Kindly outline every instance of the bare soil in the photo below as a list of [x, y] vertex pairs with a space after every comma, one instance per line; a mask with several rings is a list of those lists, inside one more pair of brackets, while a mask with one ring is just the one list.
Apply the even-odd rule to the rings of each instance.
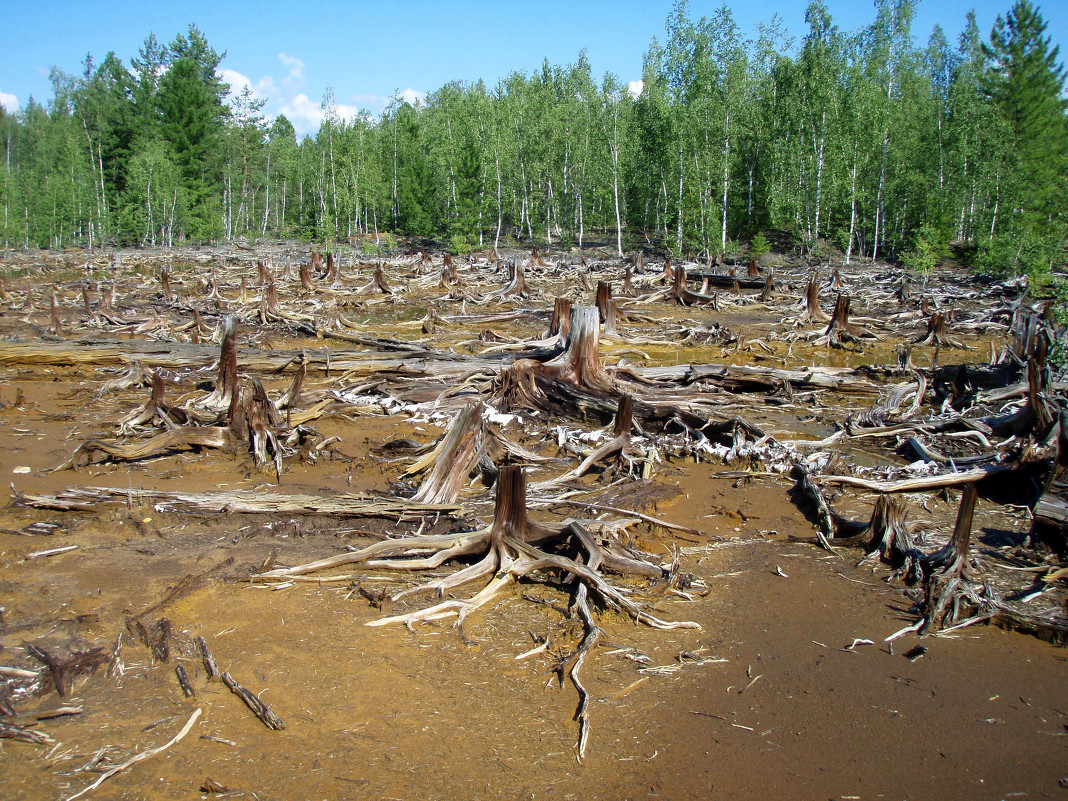
[[[376, 450], [394, 439], [434, 442], [449, 419], [416, 376], [416, 356], [302, 334], [292, 322], [259, 323], [253, 263], [271, 252], [283, 307], [321, 320], [338, 308], [363, 337], [387, 337], [469, 357], [495, 344], [478, 338], [488, 327], [502, 338], [539, 339], [558, 294], [590, 304], [596, 279], [619, 279], [623, 266], [606, 258], [588, 268], [564, 266], [565, 253], [545, 256], [554, 267], [527, 273], [532, 297], [455, 301], [416, 260], [392, 259], [384, 272], [397, 295], [355, 294], [370, 281], [371, 262], [345, 260], [339, 284], [302, 292], [295, 268], [287, 281], [280, 274], [285, 257], [307, 258], [295, 244], [251, 251], [123, 253], [120, 267], [107, 254], [14, 254], [2, 269], [7, 301], [0, 305], [0, 470], [14, 490], [0, 512], [0, 666], [43, 672], [27, 644], [66, 656], [99, 647], [118, 654], [110, 666], [77, 677], [67, 698], [42, 683], [12, 699], [16, 715], [0, 719], [46, 733], [55, 742], [37, 745], [0, 738], [0, 795], [11, 800], [69, 798], [108, 767], [169, 740], [198, 706], [205, 714], [181, 743], [109, 779], [91, 798], [555, 798], [1068, 799], [1067, 651], [1025, 634], [977, 625], [940, 637], [883, 639], [917, 620], [912, 599], [883, 565], [856, 567], [861, 551], [828, 552], [789, 538], [813, 536], [813, 525], [788, 498], [789, 479], [748, 466], [665, 456], [649, 482], [605, 489], [593, 475], [579, 481], [591, 498], [701, 531], [673, 533], [643, 522], [630, 528], [637, 545], [670, 561], [675, 548], [698, 583], [684, 594], [621, 579], [659, 617], [699, 622], [701, 630], [652, 631], [609, 609], [597, 611], [604, 636], [582, 673], [593, 700], [587, 757], [576, 760], [575, 692], [554, 679], [549, 652], [518, 659], [548, 633], [561, 649], [576, 636], [565, 589], [552, 580], [526, 583], [466, 620], [462, 639], [448, 619], [406, 630], [364, 624], [432, 601], [422, 595], [374, 608], [366, 596], [407, 587], [425, 576], [354, 566], [342, 582], [316, 575], [290, 586], [250, 581], [270, 561], [291, 566], [391, 536], [472, 526], [492, 516], [492, 490], [474, 480], [452, 514], [396, 520], [316, 514], [179, 513], [137, 491], [403, 495], [408, 457]], [[88, 438], [117, 438], [118, 420], [149, 397], [144, 386], [99, 393], [149, 346], [199, 359], [198, 366], [161, 367], [171, 402], [192, 400], [210, 389], [219, 344], [209, 339], [226, 311], [239, 316], [239, 362], [277, 398], [294, 372], [248, 367], [254, 356], [330, 353], [331, 368], [309, 370], [305, 391], [379, 382], [408, 406], [347, 408], [309, 422], [321, 438], [340, 437], [315, 461], [287, 458], [281, 483], [244, 453], [185, 450], [128, 462], [103, 460], [53, 472]], [[880, 340], [840, 350], [789, 337], [808, 271], [785, 265], [776, 302], [761, 303], [722, 292], [719, 312], [658, 301], [634, 307], [618, 338], [601, 340], [605, 363], [856, 367], [893, 364], [896, 345], [924, 334], [920, 316], [887, 324]], [[799, 401], [724, 397], [723, 415], [739, 414], [782, 439], [820, 439], [876, 397], [820, 393]], [[986, 494], [979, 502], [974, 548], [989, 556], [1017, 547], [1029, 528], [1028, 499]], [[512, 439], [554, 460], [530, 469], [533, 481], [565, 473], [578, 461], [557, 449], [553, 425], [593, 432], [602, 421], [528, 418], [503, 428]], [[218, 680], [207, 680], [195, 639], [203, 636], [218, 662], [286, 721], [284, 731], [269, 731]], [[50, 496], [74, 486], [133, 490], [128, 502], [66, 512], [23, 506], [14, 493]], [[941, 362], [984, 362], [1005, 340], [1004, 326], [955, 332], [969, 350], [940, 351]], [[948, 538], [960, 492], [909, 495], [912, 513]], [[169, 659], [163, 662], [129, 632], [128, 620], [148, 611], [146, 625], [166, 617], [172, 629]], [[887, 316], [871, 301], [872, 267], [842, 268], [858, 315]], [[905, 460], [866, 440], [835, 446], [849, 464], [904, 464]], [[677, 331], [715, 322], [737, 334], [733, 342], [683, 342]], [[507, 279], [478, 264], [459, 267], [468, 289], [503, 286]], [[98, 317], [98, 284], [115, 284], [119, 325]], [[836, 500], [844, 511], [866, 520], [873, 496], [849, 491]], [[424, 335], [418, 323], [430, 307], [453, 320]], [[533, 518], [557, 521], [579, 509], [532, 507]], [[947, 272], [923, 290], [931, 295], [966, 279]], [[47, 296], [55, 289], [62, 329], [53, 332]], [[190, 342], [194, 308], [207, 334], [201, 346]], [[196, 697], [184, 698], [174, 666], [186, 669]], [[165, 606], [154, 608], [189, 576], [200, 577]], [[986, 302], [981, 288], [972, 306], [951, 292], [962, 315]], [[76, 357], [103, 342], [121, 355]], [[167, 298], [156, 276], [168, 268], [175, 297]], [[915, 347], [915, 363], [929, 365], [936, 349]], [[83, 308], [81, 285], [92, 286], [90, 311]], [[919, 659], [903, 656], [920, 643], [927, 649]], [[438, 383], [444, 391], [462, 383], [452, 376]], [[81, 711], [50, 718], [59, 706]]]

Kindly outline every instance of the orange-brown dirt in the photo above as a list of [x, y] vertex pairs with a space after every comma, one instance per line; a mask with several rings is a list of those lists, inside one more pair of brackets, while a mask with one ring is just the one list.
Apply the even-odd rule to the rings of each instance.
[[[122, 643], [114, 668], [78, 677], [68, 698], [49, 690], [16, 701], [17, 716], [0, 718], [44, 732], [56, 742], [38, 745], [0, 739], [0, 795], [8, 800], [68, 798], [92, 782], [101, 770], [169, 740], [198, 706], [205, 713], [181, 743], [111, 778], [87, 797], [124, 799], [253, 798], [955, 799], [1068, 798], [1068, 652], [1024, 634], [976, 625], [944, 637], [904, 636], [888, 646], [883, 638], [917, 620], [910, 600], [884, 567], [855, 567], [861, 552], [830, 553], [786, 538], [813, 536], [813, 526], [788, 498], [789, 480], [761, 473], [739, 479], [738, 467], [668, 458], [634, 502], [647, 514], [704, 532], [673, 534], [645, 523], [631, 529], [642, 548], [665, 556], [679, 547], [683, 569], [701, 580], [684, 595], [619, 579], [664, 619], [697, 621], [701, 630], [652, 631], [612, 611], [597, 611], [604, 635], [582, 673], [593, 700], [588, 751], [577, 761], [574, 688], [555, 681], [547, 652], [516, 660], [548, 632], [563, 650], [578, 630], [565, 616], [568, 594], [552, 582], [524, 583], [466, 619], [462, 640], [448, 620], [416, 626], [371, 628], [365, 623], [431, 602], [419, 595], [375, 609], [359, 591], [401, 588], [424, 576], [350, 565], [351, 580], [267, 585], [249, 581], [268, 558], [289, 566], [365, 544], [384, 534], [415, 533], [423, 521], [344, 518], [323, 514], [182, 514], [137, 498], [136, 490], [282, 492], [325, 496], [337, 492], [395, 493], [408, 458], [374, 455], [373, 448], [401, 437], [432, 443], [443, 425], [402, 414], [343, 413], [310, 422], [323, 437], [340, 436], [330, 455], [313, 462], [288, 459], [280, 486], [245, 455], [216, 451], [170, 453], [126, 463], [105, 461], [54, 472], [86, 438], [115, 437], [119, 419], [149, 396], [142, 386], [96, 396], [102, 382], [123, 372], [123, 363], [13, 358], [8, 343], [147, 340], [144, 332], [93, 330], [76, 294], [84, 255], [25, 254], [7, 264], [0, 329], [0, 471], [19, 494], [56, 494], [71, 486], [103, 486], [135, 491], [130, 502], [66, 512], [8, 504], [0, 509], [0, 666], [42, 670], [25, 649], [31, 642], [59, 654]], [[642, 308], [651, 321], [620, 328], [654, 341], [669, 321], [714, 320], [737, 331], [743, 346], [601, 342], [606, 363], [879, 364], [891, 363], [895, 339], [845, 352], [776, 341], [785, 313], [760, 303], [707, 312], [660, 302]], [[414, 323], [445, 290], [405, 283], [401, 264], [386, 279], [405, 289], [397, 301], [345, 308], [369, 333], [468, 353], [490, 343], [467, 344], [487, 327], [517, 338], [540, 338], [546, 319], [459, 323], [425, 336]], [[186, 343], [189, 334], [167, 331], [192, 315], [158, 297], [151, 271], [171, 254], [127, 255], [123, 273], [95, 266], [130, 302], [126, 317], [144, 319], [157, 307], [166, 321], [149, 336]], [[822, 438], [850, 410], [871, 401], [840, 397], [811, 411], [753, 402], [731, 412], [796, 438]], [[240, 351], [330, 351], [335, 362], [378, 354], [241, 321]], [[167, 617], [173, 629], [169, 662], [161, 662], [127, 632], [126, 621], [158, 603], [185, 577], [220, 568], [144, 621]], [[995, 549], [1019, 542], [1029, 525], [1027, 509], [983, 498], [977, 513], [977, 547]], [[208, 681], [192, 639], [203, 636], [220, 664], [286, 721], [285, 731], [269, 731], [219, 681]], [[526, 275], [536, 296], [482, 305], [469, 315], [552, 307], [552, 296], [575, 285], [563, 276]], [[949, 534], [959, 492], [912, 497], [914, 513]], [[459, 517], [485, 523], [492, 513], [491, 491], [475, 483], [461, 495]], [[168, 400], [195, 398], [214, 374], [176, 367]], [[207, 267], [186, 258], [171, 279], [187, 299], [196, 299]], [[53, 337], [42, 292], [46, 283], [58, 286], [65, 330]], [[225, 307], [239, 310], [236, 273], [219, 266], [216, 277]], [[842, 451], [849, 461], [901, 461], [867, 442]], [[297, 271], [279, 294], [315, 315], [316, 297], [300, 298]], [[872, 496], [856, 492], [839, 499], [844, 508], [866, 519]], [[508, 435], [555, 458], [555, 436], [531, 443], [513, 422]], [[532, 470], [532, 481], [562, 474], [576, 462], [560, 459]], [[986, 359], [989, 335], [968, 337], [964, 360]], [[304, 390], [336, 386], [338, 372], [309, 372]], [[276, 397], [290, 382], [287, 374], [258, 373]], [[535, 507], [533, 518], [558, 521], [576, 509]], [[197, 695], [184, 698], [174, 665], [184, 665]], [[52, 535], [25, 533], [32, 523], [55, 523]], [[902, 655], [921, 641], [928, 651], [913, 662]], [[80, 714], [48, 718], [49, 709], [79, 707]], [[37, 299], [34, 311], [21, 306], [31, 286]], [[78, 548], [56, 555], [34, 555], [69, 544]]]

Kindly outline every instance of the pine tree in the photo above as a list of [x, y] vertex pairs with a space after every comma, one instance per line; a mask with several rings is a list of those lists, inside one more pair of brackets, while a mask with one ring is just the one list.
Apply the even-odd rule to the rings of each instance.
[[1063, 182], [1068, 154], [1068, 131], [1065, 114], [1068, 101], [1062, 97], [1065, 81], [1065, 67], [1057, 62], [1059, 47], [1050, 47], [1050, 37], [1043, 35], [1047, 25], [1037, 9], [1027, 0], [1018, 0], [1006, 16], [998, 16], [984, 52], [991, 62], [984, 83], [985, 92], [1001, 111], [1010, 126], [1019, 172], [1019, 200], [1028, 210], [1042, 214], [1049, 211], [1051, 203], [1063, 201]]
[[1006, 174], [1000, 181], [989, 243], [979, 262], [983, 268], [1001, 272], [1045, 273], [1063, 257], [1063, 245], [1068, 225], [1062, 202], [1068, 187], [1068, 101], [1062, 98], [1065, 82], [1065, 67], [1057, 62], [1059, 47], [1050, 47], [1050, 38], [1043, 35], [1047, 25], [1038, 10], [1026, 0], [1018, 0], [1006, 16], [997, 18], [988, 44], [982, 48], [989, 64], [982, 81], [983, 93], [998, 111], [1007, 131]]
[[162, 134], [170, 145], [173, 158], [180, 171], [188, 205], [189, 220], [188, 233], [199, 239], [211, 238], [221, 233], [221, 219], [218, 213], [222, 202], [216, 191], [219, 168], [219, 143], [222, 126], [222, 108], [210, 86], [203, 80], [200, 68], [191, 58], [179, 58], [172, 65], [161, 81], [159, 96]]

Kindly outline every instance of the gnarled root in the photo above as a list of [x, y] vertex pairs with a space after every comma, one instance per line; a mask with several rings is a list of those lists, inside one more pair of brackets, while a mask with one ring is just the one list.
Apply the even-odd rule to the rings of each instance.
[[790, 492], [792, 501], [814, 517], [818, 527], [817, 532], [816, 543], [831, 551], [831, 540], [836, 540], [836, 544], [853, 544], [864, 532], [866, 527], [848, 519], [834, 510], [816, 485], [812, 482], [808, 472], [804, 467], [798, 465], [793, 468], [791, 476], [797, 482]]
[[131, 433], [136, 426], [150, 423], [158, 418], [162, 425], [167, 428], [189, 424], [192, 420], [191, 416], [183, 409], [167, 402], [164, 397], [164, 385], [161, 377], [153, 370], [150, 375], [152, 391], [149, 401], [142, 406], [129, 412], [119, 423], [120, 432], [124, 434]]
[[[552, 570], [568, 574], [583, 582], [607, 605], [625, 612], [636, 621], [658, 628], [700, 628], [696, 623], [663, 621], [649, 614], [602, 578], [590, 564], [599, 565], [610, 558], [617, 563], [624, 563], [603, 551], [584, 528], [575, 522], [560, 527], [543, 525], [527, 519], [525, 478], [520, 467], [507, 464], [501, 468], [498, 480], [494, 520], [483, 541], [488, 545], [486, 558], [450, 577], [425, 586], [440, 592], [484, 575], [494, 574], [494, 579], [481, 591], [468, 600], [449, 600], [421, 610], [377, 620], [367, 624], [376, 626], [398, 623], [407, 625], [454, 616], [459, 627], [468, 614], [492, 600], [510, 584], [535, 572]], [[565, 555], [568, 549], [586, 554], [587, 565]], [[405, 562], [388, 562], [389, 567], [400, 568]], [[543, 549], [550, 546], [558, 553]]]
[[602, 636], [588, 601], [590, 594], [600, 599], [602, 604], [629, 615], [634, 621], [659, 629], [701, 628], [696, 622], [666, 621], [651, 615], [598, 573], [602, 565], [627, 572], [658, 573], [662, 578], [664, 570], [630, 557], [622, 558], [598, 545], [589, 532], [575, 521], [559, 526], [542, 525], [527, 519], [525, 479], [521, 467], [506, 464], [499, 472], [493, 525], [483, 530], [458, 534], [422, 536], [378, 542], [356, 552], [343, 554], [294, 567], [275, 569], [254, 577], [258, 580], [284, 579], [355, 562], [397, 570], [433, 569], [453, 558], [484, 553], [481, 559], [449, 576], [394, 594], [394, 601], [424, 590], [444, 595], [448, 591], [480, 578], [492, 577], [478, 592], [466, 599], [446, 599], [425, 608], [373, 620], [366, 625], [379, 626], [402, 623], [410, 628], [419, 623], [452, 618], [463, 637], [462, 627], [467, 616], [500, 596], [509, 586], [535, 573], [552, 573], [572, 578], [575, 586], [572, 609], [583, 625], [583, 637], [574, 652], [557, 663], [557, 671], [568, 676], [580, 697], [574, 718], [579, 722], [578, 759], [584, 758], [590, 730], [590, 696], [581, 680], [581, 670], [586, 658]]
[[869, 562], [880, 558], [892, 566], [896, 574], [901, 576], [910, 583], [920, 578], [920, 561], [922, 556], [916, 548], [907, 523], [907, 509], [903, 500], [894, 496], [880, 495], [877, 499], [867, 528], [868, 540], [865, 546], [869, 553], [859, 564]]
[[80, 456], [85, 456], [87, 461], [91, 461], [93, 454], [102, 453], [111, 459], [117, 461], [131, 461], [159, 455], [175, 450], [187, 448], [203, 448], [226, 449], [233, 445], [232, 432], [227, 428], [216, 426], [182, 426], [141, 441], [128, 444], [91, 439], [80, 444], [69, 459], [53, 470], [60, 470], [76, 467]]
[[595, 306], [572, 307], [564, 352], [546, 362], [529, 359], [520, 359], [499, 375], [494, 390], [495, 398], [507, 407], [529, 406], [546, 409], [553, 408], [569, 396], [595, 398], [604, 401], [618, 395], [614, 381], [606, 372], [601, 362], [599, 352], [599, 313]]
[[[922, 559], [921, 564], [925, 578], [924, 582], [923, 621], [919, 631], [922, 635], [941, 628], [960, 619], [962, 610], [972, 615], [985, 605], [982, 596], [985, 588], [977, 583], [968, 559], [968, 555], [974, 511], [978, 493], [974, 484], [968, 484], [964, 489], [952, 538], [946, 546]], [[937, 568], [942, 568], [941, 572], [935, 572]]]

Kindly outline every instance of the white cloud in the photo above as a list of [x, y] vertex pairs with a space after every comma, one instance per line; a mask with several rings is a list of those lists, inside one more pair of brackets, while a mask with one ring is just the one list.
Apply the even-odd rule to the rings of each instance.
[[[282, 66], [286, 68], [287, 74], [279, 79], [269, 75], [264, 76], [254, 81], [248, 76], [232, 69], [219, 69], [219, 77], [230, 85], [230, 102], [239, 94], [245, 86], [249, 87], [254, 98], [266, 101], [262, 114], [270, 121], [280, 114], [284, 114], [294, 126], [298, 136], [315, 135], [327, 113], [320, 102], [312, 99], [304, 89], [307, 80], [304, 61], [298, 57], [280, 52], [277, 57]], [[335, 102], [333, 108], [337, 118], [347, 123], [357, 117], [363, 108], [378, 114], [390, 101], [391, 97], [367, 93], [344, 96], [345, 102]], [[427, 93], [408, 88], [396, 94], [397, 99], [413, 104], [425, 101]]]
[[217, 71], [217, 73], [222, 80], [230, 85], [230, 97], [236, 97], [246, 85], [251, 88], [251, 80], [246, 76], [233, 70], [224, 68]]
[[359, 113], [359, 109], [357, 106], [348, 104], [336, 104], [335, 107], [339, 118], [347, 122], [351, 122]]
[[281, 102], [278, 112], [285, 115], [294, 126], [299, 134], [313, 133], [318, 130], [324, 115], [323, 111], [319, 103], [314, 102], [304, 93], [300, 93], [295, 96]]
[[421, 91], [415, 90], [409, 87], [401, 91], [397, 94], [397, 98], [414, 106], [415, 104], [425, 102], [427, 94]]
[[[322, 107], [321, 103], [313, 101], [306, 93], [299, 93], [292, 97], [281, 101], [277, 112], [285, 115], [293, 125], [299, 135], [315, 134], [326, 116], [326, 112]], [[358, 106], [346, 104], [335, 104], [334, 109], [339, 120], [350, 122], [355, 118], [359, 111]]]
[[296, 57], [288, 55], [284, 53], [279, 53], [278, 58], [289, 70], [289, 76], [296, 80], [304, 81], [304, 73], [305, 65], [303, 61]]
[[9, 113], [13, 113], [17, 111], [19, 107], [18, 98], [14, 95], [0, 91], [0, 105]]
[[637, 99], [640, 95], [644, 87], [644, 83], [641, 79], [636, 81], [630, 81], [627, 86], [627, 90], [633, 99]]
[[305, 71], [305, 63], [300, 59], [294, 56], [287, 55], [286, 53], [279, 53], [278, 58], [288, 70], [288, 75], [282, 79], [281, 83], [284, 89], [291, 94], [296, 92], [304, 86], [306, 82]]

